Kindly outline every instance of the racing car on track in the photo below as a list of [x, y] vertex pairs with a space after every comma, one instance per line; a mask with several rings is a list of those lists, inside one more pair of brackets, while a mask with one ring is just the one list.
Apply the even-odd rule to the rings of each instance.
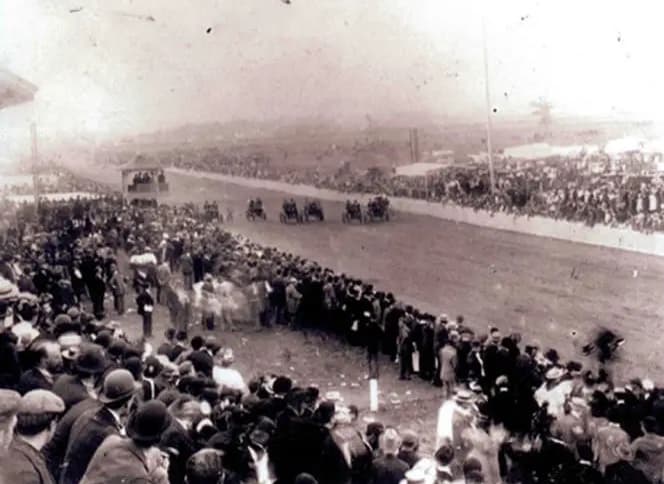
[[297, 206], [295, 201], [291, 198], [283, 201], [282, 210], [279, 216], [281, 223], [288, 223], [293, 222], [298, 223], [302, 223], [303, 219], [303, 215], [298, 211]]
[[350, 223], [354, 221], [361, 223], [363, 222], [363, 216], [361, 207], [360, 203], [356, 200], [352, 201], [348, 200], [347, 199], [344, 212], [342, 214], [342, 223]]
[[377, 221], [389, 221], [390, 217], [389, 210], [389, 199], [384, 196], [380, 195], [371, 199], [367, 204], [366, 212], [364, 214], [364, 222], [367, 223]]
[[223, 218], [219, 211], [219, 207], [216, 201], [212, 202], [205, 201], [203, 208], [204, 208], [204, 212], [205, 220], [209, 222], [216, 221], [223, 221]]
[[304, 205], [303, 212], [303, 219], [306, 223], [312, 220], [324, 221], [324, 214], [322, 206], [319, 200], [315, 200], [311, 201], [307, 200]]
[[253, 221], [259, 219], [266, 220], [266, 213], [263, 207], [262, 200], [259, 198], [249, 200], [248, 209], [247, 207], [246, 216], [247, 220]]

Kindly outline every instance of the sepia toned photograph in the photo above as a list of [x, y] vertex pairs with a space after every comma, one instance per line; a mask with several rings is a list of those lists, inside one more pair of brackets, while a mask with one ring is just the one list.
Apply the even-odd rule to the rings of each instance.
[[0, 0], [0, 484], [664, 484], [664, 211], [664, 64], [660, 59], [663, 5], [656, 1], [558, 0]]

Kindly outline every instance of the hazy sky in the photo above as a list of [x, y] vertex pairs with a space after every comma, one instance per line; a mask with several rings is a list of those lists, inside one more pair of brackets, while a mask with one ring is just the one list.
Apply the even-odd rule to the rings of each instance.
[[543, 95], [561, 112], [572, 114], [604, 114], [627, 111], [649, 118], [659, 117], [664, 103], [660, 26], [664, 5], [660, 0], [545, 0], [293, 0], [289, 6], [277, 0], [0, 0], [0, 64], [40, 87], [34, 102], [0, 112], [0, 152], [24, 147], [28, 122], [34, 119], [43, 138], [89, 135], [99, 139], [130, 133], [149, 131], [188, 122], [237, 119], [269, 119], [322, 116], [348, 122], [361, 122], [368, 113], [375, 121], [396, 119], [403, 112], [482, 119], [484, 106], [484, 85], [481, 18], [486, 18], [493, 104], [498, 111], [495, 117], [530, 113], [529, 102]]

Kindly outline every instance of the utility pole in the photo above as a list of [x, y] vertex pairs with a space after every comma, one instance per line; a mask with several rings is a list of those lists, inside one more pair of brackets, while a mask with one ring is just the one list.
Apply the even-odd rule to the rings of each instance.
[[39, 192], [38, 169], [38, 161], [37, 140], [36, 125], [33, 121], [30, 126], [31, 137], [31, 141], [32, 165], [31, 167], [33, 180], [33, 184], [34, 198], [36, 210], [38, 210], [39, 206]]
[[491, 138], [492, 128], [490, 88], [489, 79], [488, 52], [486, 34], [486, 29], [484, 13], [482, 15], [482, 33], [485, 80], [486, 110], [487, 108], [487, 145], [491, 193], [495, 194], [495, 178], [492, 153], [492, 142]]

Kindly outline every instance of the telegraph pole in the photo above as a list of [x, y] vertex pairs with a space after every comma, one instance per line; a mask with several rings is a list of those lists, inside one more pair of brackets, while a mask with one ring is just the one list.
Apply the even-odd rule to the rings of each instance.
[[31, 137], [32, 167], [33, 184], [34, 198], [36, 209], [38, 209], [39, 205], [39, 193], [38, 170], [38, 161], [37, 140], [36, 125], [33, 121], [30, 126]]
[[491, 193], [495, 194], [495, 178], [492, 153], [492, 145], [491, 136], [492, 130], [491, 105], [488, 60], [488, 52], [486, 34], [486, 29], [484, 13], [482, 15], [482, 29], [483, 51], [484, 62], [485, 82], [486, 108], [487, 110], [487, 142], [488, 158], [490, 179]]

